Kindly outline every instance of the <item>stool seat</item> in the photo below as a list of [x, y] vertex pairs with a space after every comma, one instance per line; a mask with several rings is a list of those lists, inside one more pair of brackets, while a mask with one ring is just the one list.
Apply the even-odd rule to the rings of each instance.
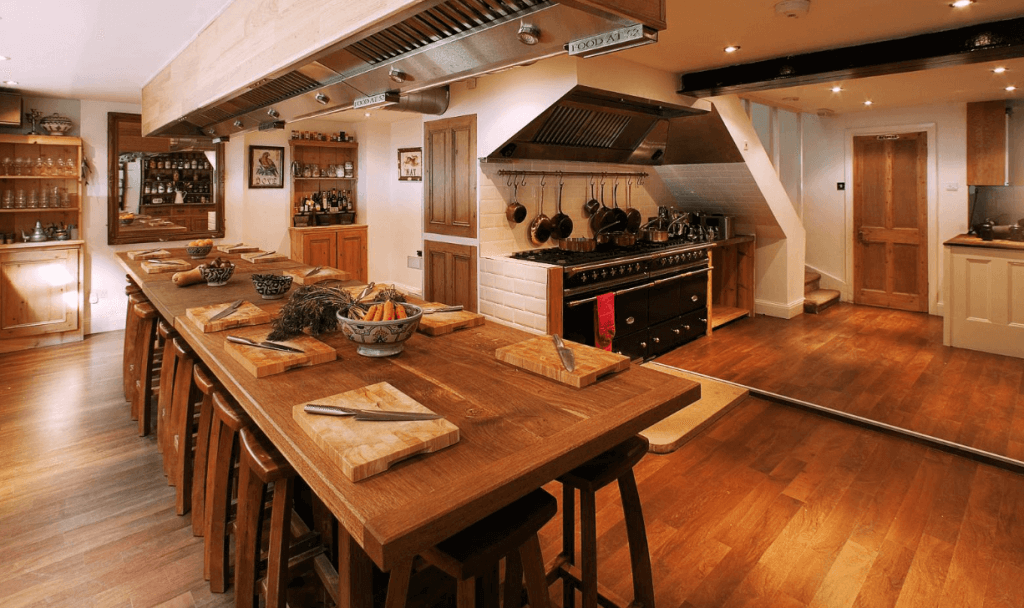
[[615, 481], [632, 470], [635, 465], [642, 459], [649, 449], [649, 441], [641, 436], [634, 436], [615, 447], [601, 454], [558, 478], [559, 482], [574, 488], [591, 492], [595, 492], [601, 488]]

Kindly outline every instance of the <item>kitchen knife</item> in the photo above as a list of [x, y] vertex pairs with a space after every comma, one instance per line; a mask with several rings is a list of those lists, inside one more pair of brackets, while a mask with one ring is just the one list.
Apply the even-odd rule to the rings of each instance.
[[356, 420], [365, 421], [407, 421], [439, 419], [443, 417], [433, 413], [380, 410], [365, 410], [320, 404], [306, 404], [303, 409], [308, 413], [319, 415], [344, 416], [353, 416]]
[[208, 321], [215, 321], [223, 318], [228, 316], [232, 314], [240, 307], [244, 300], [240, 299], [230, 304], [226, 307], [211, 317]]
[[266, 341], [262, 342], [257, 342], [243, 337], [235, 336], [227, 336], [226, 339], [231, 342], [258, 348], [262, 348], [281, 352], [300, 353], [305, 353], [302, 350], [284, 345]]
[[268, 252], [252, 257], [254, 258], [251, 259], [256, 259], [268, 256], [273, 254], [276, 253], [276, 250]]
[[437, 308], [425, 310], [424, 309], [422, 314], [425, 315], [439, 313], [454, 312], [463, 310], [463, 305], [455, 305]]
[[565, 346], [564, 342], [558, 334], [553, 334], [553, 339], [555, 347], [562, 362], [567, 371], [573, 372], [575, 368], [574, 354], [572, 350]]
[[306, 277], [312, 276], [312, 275], [316, 274], [321, 271], [322, 267], [323, 266], [319, 266], [315, 267], [304, 275]]

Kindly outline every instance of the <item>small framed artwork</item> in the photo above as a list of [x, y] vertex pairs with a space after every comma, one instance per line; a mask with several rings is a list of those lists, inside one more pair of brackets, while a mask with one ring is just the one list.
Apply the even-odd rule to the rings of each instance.
[[399, 181], [421, 181], [423, 160], [422, 155], [422, 148], [404, 148], [398, 150]]
[[284, 158], [284, 147], [250, 145], [248, 157], [249, 173], [249, 188], [283, 188], [284, 182], [283, 176]]

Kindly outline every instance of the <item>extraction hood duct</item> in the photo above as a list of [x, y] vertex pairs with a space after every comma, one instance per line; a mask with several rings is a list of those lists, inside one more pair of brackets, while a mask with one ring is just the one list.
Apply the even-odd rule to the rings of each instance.
[[[222, 137], [257, 129], [259, 125], [271, 121], [291, 122], [352, 109], [356, 99], [396, 93], [400, 102], [385, 109], [441, 115], [447, 108], [446, 84], [563, 54], [568, 43], [637, 24], [603, 12], [593, 13], [545, 0], [446, 0], [378, 30], [323, 50], [306, 62], [272, 74], [219, 101], [194, 111], [146, 135], [188, 137]], [[658, 35], [647, 27], [636, 45], [649, 42]]]
[[743, 158], [717, 111], [671, 104], [578, 85], [572, 89], [486, 158], [487, 162], [523, 160], [564, 161], [644, 165], [726, 163], [742, 162]]

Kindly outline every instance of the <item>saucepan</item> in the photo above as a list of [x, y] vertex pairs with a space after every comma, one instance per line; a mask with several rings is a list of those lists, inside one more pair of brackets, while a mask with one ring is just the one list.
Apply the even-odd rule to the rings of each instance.
[[659, 243], [669, 241], [669, 230], [660, 228], [661, 224], [660, 217], [648, 222], [641, 227], [639, 233], [640, 239], [646, 242], [654, 242]]
[[527, 210], [518, 200], [517, 196], [518, 188], [517, 176], [513, 175], [511, 181], [507, 182], [509, 186], [513, 187], [512, 198], [507, 207], [506, 214], [507, 220], [518, 224], [524, 221], [527, 215]]
[[529, 236], [530, 240], [535, 246], [539, 246], [546, 242], [550, 237], [552, 233], [552, 220], [543, 212], [544, 198], [544, 181], [542, 177], [540, 182], [539, 215], [534, 219], [529, 228]]
[[589, 252], [595, 250], [597, 242], [593, 239], [582, 237], [578, 237], [574, 238], [557, 239], [558, 248], [565, 251], [580, 252]]

